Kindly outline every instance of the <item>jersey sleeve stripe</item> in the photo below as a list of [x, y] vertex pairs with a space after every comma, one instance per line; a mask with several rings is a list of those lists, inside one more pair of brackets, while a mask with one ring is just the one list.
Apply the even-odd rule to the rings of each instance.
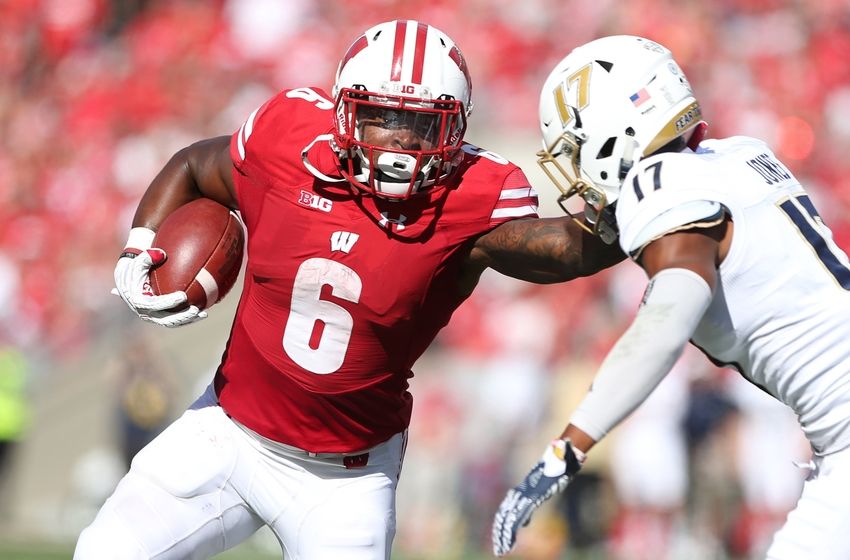
[[498, 201], [494, 207], [496, 209], [514, 208], [524, 206], [530, 206], [537, 208], [539, 204], [538, 198], [535, 194], [534, 196], [527, 196], [520, 198], [507, 199]]
[[536, 192], [524, 174], [519, 168], [516, 168], [505, 177], [490, 217], [491, 225], [522, 217], [538, 217], [538, 197]]
[[245, 160], [245, 150], [243, 137], [244, 135], [245, 124], [243, 123], [239, 130], [237, 137], [237, 147], [239, 155], [240, 160]]
[[499, 197], [499, 200], [507, 200], [525, 198], [536, 198], [536, 193], [531, 186], [522, 188], [506, 189], [502, 190]]
[[504, 218], [512, 218], [528, 216], [536, 216], [538, 208], [537, 205], [525, 205], [523, 206], [504, 208], [498, 208], [494, 209], [491, 215], [491, 220], [498, 220]]
[[237, 147], [239, 152], [240, 157], [243, 161], [246, 155], [245, 152], [245, 145], [247, 142], [253, 131], [254, 120], [261, 107], [257, 107], [249, 116], [247, 120], [240, 129], [238, 136], [238, 143]]
[[249, 116], [245, 124], [245, 142], [247, 142], [253, 131], [254, 123], [257, 115], [261, 107], [256, 108]]
[[514, 208], [524, 206], [529, 206], [537, 208], [539, 204], [538, 198], [536, 194], [532, 189], [530, 192], [526, 191], [523, 196], [500, 198], [496, 203], [494, 207], [496, 209]]

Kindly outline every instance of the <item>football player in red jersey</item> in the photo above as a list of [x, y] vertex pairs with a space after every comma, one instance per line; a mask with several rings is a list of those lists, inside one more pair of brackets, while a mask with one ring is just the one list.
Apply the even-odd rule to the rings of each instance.
[[540, 283], [558, 282], [594, 273], [623, 259], [620, 250], [583, 231], [571, 218], [538, 219], [536, 194], [520, 168], [499, 156], [462, 141], [472, 107], [470, 78], [464, 59], [452, 40], [434, 27], [414, 21], [392, 21], [376, 25], [354, 42], [340, 63], [332, 96], [313, 86], [284, 90], [253, 112], [235, 135], [204, 140], [179, 151], [156, 177], [140, 202], [126, 248], [115, 270], [117, 292], [142, 319], [169, 326], [188, 324], [205, 316], [199, 309], [169, 310], [185, 301], [185, 293], [152, 296], [145, 288], [148, 271], [165, 257], [151, 245], [156, 228], [172, 210], [193, 199], [206, 196], [241, 212], [248, 234], [246, 279], [227, 346], [211, 387], [176, 421], [135, 457], [131, 468], [78, 541], [75, 558], [206, 558], [238, 544], [266, 524], [272, 529], [288, 559], [388, 559], [395, 528], [395, 493], [413, 401], [407, 387], [412, 367], [488, 267], [517, 278]]

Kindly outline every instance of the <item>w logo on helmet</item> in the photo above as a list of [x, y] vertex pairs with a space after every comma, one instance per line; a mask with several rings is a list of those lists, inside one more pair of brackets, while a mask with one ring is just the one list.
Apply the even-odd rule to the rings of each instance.
[[467, 64], [461, 52], [456, 46], [452, 46], [452, 47], [448, 54], [449, 58], [456, 63], [458, 67], [464, 75], [469, 88], [469, 95], [471, 98], [471, 93], [472, 83]]

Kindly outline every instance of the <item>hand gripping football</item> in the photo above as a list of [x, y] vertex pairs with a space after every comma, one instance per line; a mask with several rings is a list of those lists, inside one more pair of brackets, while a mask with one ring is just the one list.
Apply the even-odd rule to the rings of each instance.
[[242, 224], [237, 215], [226, 207], [210, 199], [199, 198], [180, 207], [168, 216], [159, 228], [154, 239], [153, 245], [166, 251], [167, 259], [162, 265], [153, 269], [150, 275], [151, 286], [155, 294], [163, 294], [175, 291], [186, 291], [189, 305], [195, 305], [202, 310], [208, 308], [223, 298], [234, 285], [240, 271], [244, 249], [244, 233]]

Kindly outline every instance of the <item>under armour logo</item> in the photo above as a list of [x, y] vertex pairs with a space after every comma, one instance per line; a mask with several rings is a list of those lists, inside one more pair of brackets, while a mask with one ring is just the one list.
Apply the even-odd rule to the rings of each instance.
[[395, 224], [398, 231], [402, 231], [405, 227], [403, 224], [406, 222], [407, 218], [404, 214], [398, 214], [398, 218], [389, 218], [389, 212], [382, 212], [381, 215], [380, 226], [387, 228], [389, 223]]
[[332, 234], [330, 241], [332, 251], [342, 251], [346, 253], [349, 253], [359, 238], [359, 234], [349, 232], [337, 231]]

